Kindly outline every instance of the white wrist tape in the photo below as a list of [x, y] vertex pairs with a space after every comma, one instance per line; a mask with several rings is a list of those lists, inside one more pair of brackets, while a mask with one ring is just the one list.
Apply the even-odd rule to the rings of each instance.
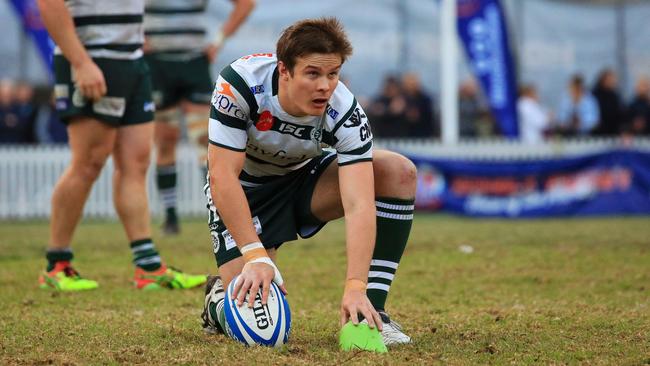
[[215, 35], [211, 43], [214, 46], [219, 49], [223, 44], [226, 38], [226, 37], [222, 30], [219, 30]]
[[243, 246], [240, 250], [241, 253], [244, 254], [254, 249], [264, 249], [264, 248], [261, 242], [253, 242]]
[[249, 263], [264, 263], [269, 265], [273, 267], [275, 275], [273, 281], [274, 282], [280, 287], [283, 283], [283, 279], [278, 269], [272, 260], [268, 257], [261, 257], [248, 262]]

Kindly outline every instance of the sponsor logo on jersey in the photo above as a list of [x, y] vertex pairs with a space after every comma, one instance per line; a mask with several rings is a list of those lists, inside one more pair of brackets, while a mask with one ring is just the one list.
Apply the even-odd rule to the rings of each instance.
[[275, 151], [268, 151], [263, 148], [253, 144], [249, 141], [247, 145], [247, 151], [250, 153], [256, 153], [251, 155], [263, 160], [264, 160], [270, 157], [289, 163], [302, 161], [307, 159], [307, 155], [303, 154], [299, 156], [288, 156], [286, 151], [282, 149]]
[[[229, 250], [237, 247], [236, 243], [232, 235], [227, 229], [223, 231], [222, 235], [224, 239], [224, 242], [226, 250]], [[252, 218], [252, 219], [256, 234], [260, 235], [262, 232], [262, 226], [260, 220], [258, 216], [256, 216]]]
[[275, 56], [271, 53], [255, 53], [255, 54], [244, 56], [239, 59], [246, 60], [256, 57], [271, 57]]
[[143, 108], [144, 112], [155, 112], [155, 104], [153, 101], [149, 101], [144, 103]]
[[126, 99], [121, 97], [110, 97], [104, 96], [96, 102], [94, 102], [92, 107], [94, 112], [105, 115], [115, 117], [123, 117], [126, 107]]
[[161, 91], [157, 90], [156, 90], [152, 92], [152, 98], [155, 103], [155, 104], [160, 105], [163, 103], [163, 94]]
[[274, 118], [270, 111], [266, 110], [261, 113], [258, 120], [255, 125], [256, 128], [260, 131], [266, 131], [270, 130], [273, 126], [274, 122]]
[[251, 92], [254, 94], [259, 94], [264, 93], [265, 90], [264, 85], [257, 85], [250, 87]]
[[246, 119], [246, 115], [236, 103], [236, 98], [234, 94], [231, 89], [231, 85], [225, 82], [221, 82], [213, 98], [213, 104], [217, 110], [225, 114], [244, 120]]
[[76, 107], [82, 107], [84, 106], [86, 102], [85, 97], [84, 97], [79, 89], [75, 89], [72, 96], [72, 104]]
[[68, 108], [69, 103], [69, 99], [67, 98], [59, 98], [61, 99], [57, 99], [56, 102], [55, 107], [56, 105], [56, 110], [60, 111], [65, 110]]
[[220, 85], [221, 90], [218, 90], [218, 94], [225, 95], [234, 99], [236, 99], [236, 98], [234, 94], [231, 89], [232, 86], [228, 83], [224, 82], [223, 81]]
[[361, 110], [358, 106], [349, 118], [343, 125], [343, 127], [350, 128], [355, 127], [359, 127], [359, 137], [362, 142], [372, 138], [372, 131], [367, 119], [367, 116], [361, 112]]
[[314, 128], [310, 126], [303, 126], [284, 121], [279, 121], [280, 123], [277, 128], [274, 128], [275, 131], [285, 134], [289, 134], [301, 139], [311, 139], [311, 132], [310, 130]]
[[220, 248], [220, 240], [217, 232], [215, 231], [211, 231], [211, 234], [213, 246], [213, 251], [216, 255], [217, 254]]
[[364, 119], [367, 119], [366, 115], [362, 113], [359, 107], [358, 106], [349, 118], [342, 126], [347, 128], [360, 126]]
[[54, 93], [56, 98], [69, 98], [69, 88], [67, 84], [56, 84], [54, 88]]
[[335, 121], [339, 114], [339, 112], [335, 110], [332, 106], [328, 104], [326, 109], [326, 113]]
[[371, 128], [368, 122], [364, 122], [362, 126], [360, 127], [359, 132], [361, 141], [363, 142], [367, 140], [372, 138], [372, 133]]

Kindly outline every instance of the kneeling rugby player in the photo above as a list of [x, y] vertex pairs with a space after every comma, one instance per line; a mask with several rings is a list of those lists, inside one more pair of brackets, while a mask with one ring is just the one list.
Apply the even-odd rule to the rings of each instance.
[[[276, 54], [256, 54], [240, 58], [222, 70], [213, 95], [209, 127], [208, 180], [205, 189], [209, 202], [210, 228], [220, 277], [214, 277], [208, 282], [203, 317], [205, 330], [211, 332], [224, 331], [223, 290], [236, 275], [240, 275], [234, 292], [239, 304], [243, 303], [247, 291], [262, 289], [262, 302], [266, 302], [271, 281], [275, 282], [286, 292], [280, 272], [274, 262], [277, 250], [285, 242], [313, 236], [329, 221], [344, 217], [346, 229], [347, 269], [340, 314], [341, 323], [364, 321], [379, 328], [387, 345], [409, 343], [410, 339], [386, 313], [385, 302], [406, 244], [412, 223], [417, 170], [408, 159], [396, 153], [373, 149], [371, 128], [364, 112], [352, 94], [339, 79], [342, 64], [351, 54], [352, 48], [340, 23], [332, 18], [301, 20], [285, 30], [278, 41]], [[333, 151], [324, 150], [323, 145], [331, 147]]]

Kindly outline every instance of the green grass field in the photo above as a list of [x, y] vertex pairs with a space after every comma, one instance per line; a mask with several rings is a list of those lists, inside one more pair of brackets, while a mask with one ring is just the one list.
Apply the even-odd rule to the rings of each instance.
[[[246, 348], [222, 336], [208, 336], [201, 331], [202, 290], [141, 293], [131, 287], [132, 268], [129, 247], [119, 224], [112, 222], [90, 222], [81, 224], [74, 241], [77, 268], [84, 276], [100, 281], [100, 290], [83, 293], [55, 293], [38, 289], [36, 279], [45, 264], [44, 249], [48, 231], [47, 223], [0, 223], [0, 364], [210, 364], [223, 365], [310, 364], [423, 365], [438, 364], [568, 364], [637, 365], [650, 364], [650, 221], [647, 217], [550, 220], [536, 221], [472, 220], [446, 216], [417, 215], [412, 235], [389, 296], [388, 311], [414, 339], [413, 345], [392, 349], [388, 354], [346, 353], [337, 350], [338, 310], [345, 270], [343, 222], [331, 223], [313, 239], [291, 243], [280, 250], [278, 264], [286, 281], [294, 320], [290, 343], [282, 349]], [[206, 273], [216, 271], [205, 219], [185, 222], [181, 236], [173, 238], [156, 236], [157, 243], [166, 261], [189, 272]], [[460, 246], [472, 246], [472, 254], [459, 250]]]

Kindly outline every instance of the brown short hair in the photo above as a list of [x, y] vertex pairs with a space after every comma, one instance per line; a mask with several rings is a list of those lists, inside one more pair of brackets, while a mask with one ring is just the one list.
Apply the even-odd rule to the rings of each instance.
[[329, 54], [339, 54], [343, 63], [352, 53], [352, 46], [349, 41], [342, 25], [336, 18], [330, 17], [315, 19], [307, 19], [299, 21], [284, 30], [281, 35], [277, 43], [276, 50], [278, 60], [283, 62], [287, 67], [290, 72], [292, 72], [296, 62], [297, 58], [310, 54], [316, 53]]

